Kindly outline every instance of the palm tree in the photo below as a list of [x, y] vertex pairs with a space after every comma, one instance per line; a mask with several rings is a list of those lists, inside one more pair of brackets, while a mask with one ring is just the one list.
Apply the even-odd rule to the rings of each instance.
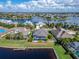
[[15, 34], [15, 39], [18, 40], [16, 39], [22, 40], [23, 39], [23, 35], [22, 32], [19, 32]]
[[5, 39], [11, 39], [10, 36], [10, 34], [7, 34], [5, 37]]

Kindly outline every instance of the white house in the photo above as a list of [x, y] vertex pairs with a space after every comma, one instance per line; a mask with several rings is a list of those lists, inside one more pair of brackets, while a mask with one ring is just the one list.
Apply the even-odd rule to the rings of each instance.
[[46, 24], [42, 22], [38, 22], [37, 24], [36, 22], [36, 29], [38, 29]]
[[28, 21], [24, 22], [25, 25], [29, 24], [32, 25], [34, 24], [30, 21]]

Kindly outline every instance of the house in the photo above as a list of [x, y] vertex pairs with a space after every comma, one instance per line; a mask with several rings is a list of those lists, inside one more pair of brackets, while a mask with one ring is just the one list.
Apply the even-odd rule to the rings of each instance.
[[5, 23], [8, 24], [13, 24], [13, 21], [11, 20], [5, 20]]
[[49, 31], [43, 28], [40, 29], [36, 30], [33, 32], [34, 41], [35, 40], [41, 40], [39, 39], [44, 40], [46, 40], [46, 36], [47, 37], [49, 33], [47, 32]]
[[11, 32], [15, 34], [19, 32], [22, 32], [23, 36], [23, 38], [27, 39], [29, 34], [30, 34], [30, 29], [27, 29], [23, 27], [17, 27], [19, 28], [15, 28], [11, 29]]
[[37, 24], [36, 22], [36, 29], [38, 29], [46, 24], [42, 22], [38, 22]]
[[79, 42], [70, 42], [72, 43], [68, 43], [67, 45], [69, 48], [73, 48], [75, 50], [79, 51]]
[[79, 42], [70, 42], [72, 43], [68, 43], [67, 46], [67, 47], [72, 53], [75, 57], [75, 59], [79, 59]]
[[13, 24], [13, 21], [11, 20], [6, 20], [2, 19], [0, 22], [8, 24]]
[[29, 24], [32, 25], [34, 24], [30, 21], [28, 21], [24, 22], [25, 25]]
[[66, 30], [62, 28], [56, 28], [54, 27], [51, 31], [53, 35], [57, 37], [58, 38], [74, 38], [74, 35], [77, 33], [74, 31]]

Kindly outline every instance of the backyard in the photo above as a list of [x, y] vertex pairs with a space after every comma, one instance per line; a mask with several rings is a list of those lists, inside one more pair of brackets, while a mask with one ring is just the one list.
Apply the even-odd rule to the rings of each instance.
[[27, 42], [27, 40], [0, 40], [0, 47], [5, 47], [14, 48], [12, 47], [17, 48], [24, 48], [22, 49], [26, 48], [30, 48], [28, 47], [35, 48], [46, 48], [44, 47], [48, 48], [52, 48], [53, 47], [55, 49], [56, 53], [57, 54], [59, 59], [73, 59], [69, 56], [71, 55], [65, 54], [66, 51], [59, 45], [56, 45], [52, 42], [39, 43]]
[[35, 47], [53, 47], [53, 43], [50, 42], [44, 43], [45, 42], [41, 43], [29, 42], [26, 41], [28, 40], [0, 40], [0, 46], [3, 47], [11, 47], [18, 48], [22, 48]]

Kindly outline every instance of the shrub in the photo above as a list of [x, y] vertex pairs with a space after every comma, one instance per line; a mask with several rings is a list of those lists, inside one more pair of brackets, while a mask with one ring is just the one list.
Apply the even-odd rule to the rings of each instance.
[[42, 43], [42, 39], [39, 39], [38, 42], [41, 43]]
[[47, 37], [48, 39], [52, 39], [52, 35], [50, 33]]

